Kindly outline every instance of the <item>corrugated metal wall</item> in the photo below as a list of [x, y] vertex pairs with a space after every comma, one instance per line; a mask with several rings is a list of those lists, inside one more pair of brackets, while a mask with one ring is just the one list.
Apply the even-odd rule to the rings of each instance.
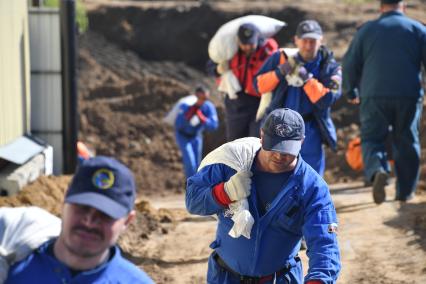
[[0, 146], [4, 145], [8, 143], [30, 130], [30, 81], [29, 58], [28, 14], [27, 0], [23, 0], [5, 1], [1, 0], [0, 3]]
[[60, 20], [59, 9], [55, 8], [30, 8], [29, 12], [31, 71], [31, 94], [32, 98], [31, 103], [31, 132], [53, 146], [54, 174], [58, 174], [62, 172], [63, 164], [62, 119], [61, 51], [60, 46]]

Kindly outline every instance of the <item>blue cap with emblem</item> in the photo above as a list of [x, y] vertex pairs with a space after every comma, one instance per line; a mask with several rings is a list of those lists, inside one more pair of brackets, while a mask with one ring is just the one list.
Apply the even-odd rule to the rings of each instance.
[[257, 44], [260, 36], [260, 32], [258, 28], [253, 24], [249, 23], [244, 23], [239, 27], [238, 32], [237, 31], [239, 41], [243, 44]]
[[323, 34], [322, 30], [318, 22], [314, 20], [307, 20], [300, 22], [296, 30], [296, 36], [301, 39], [308, 38], [317, 39], [321, 39]]
[[290, 154], [296, 156], [299, 154], [305, 133], [305, 125], [302, 116], [297, 112], [287, 108], [281, 108], [273, 111], [267, 116], [262, 126], [263, 135], [262, 138], [262, 148], [265, 150], [279, 152], [285, 154]]
[[113, 158], [102, 156], [98, 156], [93, 158], [86, 160], [78, 167], [76, 172], [66, 193], [65, 199], [65, 203], [70, 203], [90, 206], [102, 212], [115, 219], [121, 218], [127, 215], [133, 208], [136, 195], [136, 189], [134, 177], [130, 170], [124, 165]]

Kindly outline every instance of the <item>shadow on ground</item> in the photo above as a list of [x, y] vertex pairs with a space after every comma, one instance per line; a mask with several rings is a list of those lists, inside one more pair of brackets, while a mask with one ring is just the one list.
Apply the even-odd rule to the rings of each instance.
[[415, 245], [419, 245], [426, 252], [426, 202], [416, 203], [403, 203], [399, 204], [395, 202], [395, 204], [398, 208], [398, 216], [386, 222], [385, 221], [385, 225], [404, 230], [408, 234], [415, 234], [417, 237], [412, 241], [411, 241], [406, 245], [410, 246]]

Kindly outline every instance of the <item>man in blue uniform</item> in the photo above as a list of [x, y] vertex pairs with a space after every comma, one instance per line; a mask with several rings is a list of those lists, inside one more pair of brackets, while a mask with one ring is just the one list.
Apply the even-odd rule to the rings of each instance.
[[360, 104], [361, 140], [365, 175], [367, 180], [373, 182], [373, 199], [378, 205], [386, 199], [384, 188], [386, 184], [390, 170], [386, 153], [386, 139], [391, 129], [392, 151], [397, 180], [396, 185], [396, 199], [403, 202], [411, 199], [414, 195], [419, 176], [420, 155], [419, 128], [423, 103], [423, 91], [421, 85], [421, 64], [426, 65], [426, 29], [424, 25], [405, 16], [403, 1], [393, 0], [381, 0], [381, 15], [378, 19], [365, 23], [357, 32], [344, 57], [343, 64], [343, 92], [352, 104]]
[[192, 105], [182, 103], [175, 121], [175, 134], [177, 143], [181, 151], [185, 172], [187, 178], [191, 176], [196, 172], [201, 160], [202, 155], [203, 137], [203, 131], [206, 130], [211, 131], [218, 128], [218, 120], [215, 106], [208, 100], [209, 96], [209, 91], [203, 86], [196, 87], [195, 94], [197, 101]]
[[62, 229], [58, 238], [46, 242], [25, 259], [13, 265], [10, 270], [6, 283], [10, 284], [45, 283], [71, 283], [80, 284], [99, 283], [154, 283], [151, 279], [140, 269], [122, 257], [119, 248], [116, 244], [118, 238], [135, 216], [133, 208], [136, 194], [134, 178], [129, 169], [114, 159], [106, 157], [99, 156], [84, 161], [78, 168], [66, 194], [62, 214]]
[[[323, 34], [320, 25], [315, 20], [305, 20], [298, 25], [294, 41], [298, 51], [297, 55], [289, 59], [282, 49], [276, 52], [265, 62], [255, 79], [255, 86], [261, 94], [273, 92], [272, 102], [268, 108], [267, 113], [274, 109], [284, 107], [292, 109], [300, 113], [304, 119], [306, 127], [306, 137], [301, 152], [303, 159], [323, 177], [325, 167], [325, 155], [323, 143], [335, 150], [336, 146], [336, 131], [330, 115], [330, 108], [341, 95], [341, 68], [334, 58], [332, 52], [322, 45]], [[289, 81], [289, 75], [299, 77], [296, 82]]]
[[[216, 239], [210, 246], [214, 251], [209, 259], [207, 283], [218, 283], [335, 283], [340, 270], [340, 257], [336, 234], [337, 228], [337, 218], [327, 185], [320, 175], [306, 163], [299, 154], [304, 137], [305, 128], [302, 116], [291, 109], [276, 109], [268, 115], [261, 129], [261, 139], [252, 137], [239, 139], [225, 144], [212, 152], [206, 158], [214, 159], [214, 155], [225, 157], [224, 161], [219, 159], [204, 166], [204, 160], [198, 173], [189, 178], [186, 194], [186, 207], [191, 214], [205, 215], [217, 214], [218, 218]], [[247, 199], [249, 211], [254, 219], [249, 238], [242, 236], [235, 238], [228, 233], [234, 225], [228, 211], [229, 204]], [[303, 235], [308, 246], [309, 268], [304, 280], [301, 262], [297, 255]], [[226, 157], [245, 157], [246, 163], [251, 164], [250, 170], [236, 170], [232, 164], [226, 162]], [[222, 150], [227, 152], [221, 155], [215, 152]]]

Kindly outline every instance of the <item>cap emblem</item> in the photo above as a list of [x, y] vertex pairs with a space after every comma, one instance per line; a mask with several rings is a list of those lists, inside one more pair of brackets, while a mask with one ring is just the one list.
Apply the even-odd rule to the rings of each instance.
[[281, 137], [285, 138], [289, 136], [293, 131], [293, 128], [291, 126], [284, 124], [277, 124], [275, 127], [275, 134]]
[[99, 169], [93, 174], [92, 181], [95, 187], [106, 190], [112, 187], [114, 183], [115, 178], [113, 173], [111, 170], [105, 169]]
[[314, 29], [313, 25], [309, 23], [305, 23], [304, 25], [303, 23], [302, 29], [304, 32], [308, 32]]
[[253, 32], [253, 31], [249, 29], [245, 29], [244, 32], [244, 36], [248, 37], [247, 38], [252, 36]]

